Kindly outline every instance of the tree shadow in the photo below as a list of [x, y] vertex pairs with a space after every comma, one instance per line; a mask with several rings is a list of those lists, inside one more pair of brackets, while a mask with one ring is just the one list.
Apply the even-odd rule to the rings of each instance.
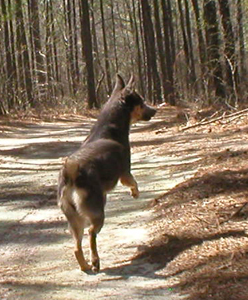
[[[101, 271], [111, 275], [121, 275], [125, 277], [129, 277], [134, 275], [146, 277], [157, 278], [166, 278], [162, 275], [156, 275], [155, 272], [159, 270], [164, 269], [167, 265], [170, 262], [181, 253], [186, 250], [192, 248], [193, 246], [200, 245], [207, 241], [211, 241], [218, 240], [222, 238], [235, 237], [248, 237], [248, 236], [244, 230], [231, 230], [226, 232], [210, 235], [204, 238], [179, 238], [175, 236], [169, 235], [164, 235], [163, 239], [159, 239], [153, 242], [153, 246], [149, 246], [143, 245], [138, 248], [138, 254], [131, 259], [131, 263], [125, 264], [110, 268], [106, 268]], [[179, 271], [169, 274], [172, 276], [184, 271], [188, 269], [184, 268], [183, 271]], [[203, 264], [202, 260], [199, 264]], [[148, 264], [151, 265], [147, 268]], [[207, 261], [203, 262], [207, 264]], [[196, 268], [199, 265], [195, 265]]]
[[56, 243], [64, 239], [68, 239], [68, 234], [60, 229], [64, 228], [66, 224], [64, 220], [48, 221], [41, 221], [29, 222], [22, 223], [18, 221], [0, 221], [0, 245], [4, 245], [11, 244], [13, 240], [15, 244], [25, 244], [27, 247], [31, 245], [38, 245]]
[[23, 159], [57, 159], [64, 156], [68, 156], [79, 148], [81, 144], [80, 142], [45, 142], [43, 143], [34, 143], [26, 145], [16, 148], [4, 150], [0, 150], [0, 155], [10, 156]]
[[[6, 121], [0, 120], [0, 127], [1, 131], [0, 133], [0, 137], [5, 138], [9, 138], [18, 137], [21, 139], [32, 138], [40, 136], [47, 137], [51, 136], [51, 131], [53, 136], [67, 136], [69, 133], [77, 136], [82, 135], [88, 132], [94, 122], [94, 121], [90, 120], [84, 121], [86, 120], [76, 120], [78, 121], [67, 119], [56, 119], [56, 123], [54, 123], [55, 120], [52, 122], [43, 123], [23, 121], [16, 121], [12, 120]], [[58, 124], [57, 122], [62, 122]]]
[[[194, 177], [178, 185], [160, 197], [156, 199], [156, 202], [162, 202], [162, 208], [167, 208], [171, 206], [180, 204], [188, 202], [192, 200], [199, 200], [222, 194], [229, 194], [232, 192], [237, 192], [241, 193], [247, 191], [248, 181], [248, 168], [237, 170], [231, 170], [217, 171], [199, 176]], [[190, 197], [188, 196], [190, 191]]]

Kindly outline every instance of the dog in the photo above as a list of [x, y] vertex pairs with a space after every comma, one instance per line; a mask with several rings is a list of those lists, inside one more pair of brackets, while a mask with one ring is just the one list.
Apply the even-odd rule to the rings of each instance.
[[[111, 96], [104, 106], [95, 124], [80, 149], [66, 159], [60, 171], [58, 185], [58, 204], [65, 215], [69, 224], [69, 227], [75, 242], [75, 249], [74, 253], [82, 271], [92, 270], [94, 272], [99, 272], [100, 268], [100, 261], [97, 249], [96, 238], [104, 223], [104, 209], [106, 202], [106, 194], [114, 188], [119, 179], [123, 185], [130, 187], [131, 191], [131, 195], [135, 198], [139, 198], [139, 192], [137, 183], [131, 173], [129, 133], [131, 124], [141, 120], [149, 121], [156, 113], [155, 109], [145, 104], [144, 100], [134, 89], [134, 85], [135, 81], [133, 75], [126, 86], [121, 76], [116, 74], [116, 83]], [[90, 224], [89, 231], [89, 236], [91, 255], [91, 266], [85, 260], [81, 245], [84, 231], [85, 222], [88, 218]]]

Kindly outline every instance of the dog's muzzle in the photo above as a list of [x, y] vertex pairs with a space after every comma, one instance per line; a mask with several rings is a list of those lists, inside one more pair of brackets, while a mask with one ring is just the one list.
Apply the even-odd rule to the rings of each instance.
[[156, 113], [156, 109], [153, 108], [149, 106], [145, 105], [143, 112], [142, 119], [142, 120], [147, 121], [149, 121]]

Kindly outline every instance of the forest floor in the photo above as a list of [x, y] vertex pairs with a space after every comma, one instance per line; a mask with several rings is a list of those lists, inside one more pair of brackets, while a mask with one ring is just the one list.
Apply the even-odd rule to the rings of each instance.
[[[141, 123], [133, 126], [130, 138], [132, 142], [132, 172], [137, 180], [141, 193], [140, 198], [135, 200], [130, 197], [128, 189], [120, 185], [108, 196], [105, 225], [98, 237], [99, 254], [101, 259], [101, 270], [99, 274], [89, 275], [80, 271], [73, 254], [73, 241], [68, 231], [65, 219], [56, 204], [56, 186], [58, 174], [63, 158], [78, 148], [94, 122], [94, 118], [70, 115], [55, 118], [4, 119], [0, 120], [0, 263], [0, 291], [1, 299], [11, 300], [21, 299], [37, 300], [44, 299], [69, 300], [84, 299], [156, 299], [177, 300], [181, 299], [194, 300], [248, 300], [248, 245], [247, 224], [248, 210], [247, 205], [248, 187], [248, 113], [232, 117], [224, 117], [214, 122], [200, 126], [185, 129], [194, 119], [187, 117], [189, 112], [169, 107], [159, 109], [155, 118], [150, 123]], [[86, 229], [84, 242], [85, 256], [89, 256], [87, 233]], [[211, 111], [207, 111], [205, 116], [206, 120], [213, 115]]]

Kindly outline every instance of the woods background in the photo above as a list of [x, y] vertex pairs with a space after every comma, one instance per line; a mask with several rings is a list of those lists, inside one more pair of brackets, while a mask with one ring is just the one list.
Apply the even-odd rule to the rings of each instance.
[[7, 114], [13, 110], [28, 109], [41, 109], [65, 107], [90, 108], [99, 107], [111, 92], [117, 71], [127, 78], [134, 72], [137, 80], [137, 88], [153, 105], [165, 102], [174, 105], [181, 103], [195, 105], [209, 105], [220, 103], [232, 108], [242, 106], [248, 103], [247, 72], [248, 0], [135, 0], [60, 0], [0, 0], [0, 114]]

